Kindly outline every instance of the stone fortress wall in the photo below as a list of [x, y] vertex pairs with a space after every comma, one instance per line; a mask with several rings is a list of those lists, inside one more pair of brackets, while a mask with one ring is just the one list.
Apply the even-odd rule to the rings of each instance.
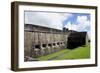
[[68, 41], [66, 40], [67, 38], [67, 34], [68, 36], [67, 32], [65, 33], [61, 30], [50, 28], [40, 26], [29, 24], [25, 24], [24, 29], [24, 45], [25, 51], [24, 49], [25, 53], [24, 55], [27, 56], [34, 57], [38, 57], [52, 53], [60, 50], [65, 49], [67, 43], [64, 41]]
[[86, 45], [87, 42], [88, 44], [88, 41], [87, 32], [79, 32], [71, 30], [69, 30], [65, 28], [62, 29], [64, 30], [60, 30], [52, 28], [45, 27], [31, 24], [25, 24], [24, 27], [24, 57], [37, 58], [41, 56], [47, 55], [67, 48], [75, 48], [79, 46]]

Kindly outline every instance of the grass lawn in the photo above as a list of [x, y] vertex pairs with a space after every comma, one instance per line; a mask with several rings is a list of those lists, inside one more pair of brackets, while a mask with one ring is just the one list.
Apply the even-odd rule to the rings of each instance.
[[44, 56], [38, 58], [38, 60], [44, 61], [45, 60], [60, 60], [73, 59], [83, 59], [90, 58], [90, 45], [89, 44], [84, 46], [83, 46], [73, 49], [74, 50], [66, 49], [62, 50], [48, 55]]

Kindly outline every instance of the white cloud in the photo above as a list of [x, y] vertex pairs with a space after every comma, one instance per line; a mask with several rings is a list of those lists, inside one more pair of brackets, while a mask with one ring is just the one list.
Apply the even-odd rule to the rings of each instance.
[[71, 24], [71, 21], [70, 21], [63, 27], [69, 28], [71, 30], [81, 31], [85, 31], [87, 27], [90, 27], [90, 20], [88, 20], [87, 16], [78, 16], [76, 22], [76, 23]]
[[87, 16], [78, 16], [77, 19], [77, 23], [81, 24], [79, 23], [85, 23], [86, 20], [87, 22]]
[[69, 30], [84, 31], [87, 31], [88, 33], [89, 38], [90, 36], [90, 29], [86, 29], [89, 27], [90, 27], [90, 19], [89, 21], [87, 16], [78, 16], [75, 24], [71, 24], [70, 20], [64, 27], [69, 28]]
[[52, 28], [61, 29], [62, 29], [63, 25], [63, 21], [73, 15], [69, 13], [55, 13], [41, 12], [25, 12], [25, 24], [31, 24], [44, 26]]
[[70, 20], [67, 24], [68, 25], [63, 26], [69, 29], [70, 30], [77, 30], [77, 26], [75, 24], [71, 24]]
[[[41, 12], [25, 12], [25, 24], [31, 24], [43, 26], [53, 28], [62, 30], [63, 26], [63, 21], [68, 19], [70, 17], [74, 15], [70, 13], [55, 13]], [[72, 24], [70, 20], [64, 27], [69, 28], [69, 30], [83, 31], [87, 31], [88, 32], [88, 36], [90, 36], [90, 30], [87, 29], [87, 27], [90, 27], [90, 20], [88, 20], [88, 17], [84, 15], [85, 16], [77, 16], [76, 21], [77, 22]]]

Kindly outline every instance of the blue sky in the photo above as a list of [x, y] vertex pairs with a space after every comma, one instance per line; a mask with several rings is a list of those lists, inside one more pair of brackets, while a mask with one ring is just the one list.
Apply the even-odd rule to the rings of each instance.
[[67, 22], [69, 22], [70, 20], [71, 24], [77, 24], [77, 17], [80, 16], [87, 16], [87, 20], [90, 20], [90, 14], [82, 13], [71, 13], [74, 15], [72, 16], [67, 19], [63, 21], [63, 26], [67, 24]]
[[90, 14], [82, 13], [72, 13], [72, 16], [71, 16], [65, 20], [63, 22], [63, 27], [65, 27], [69, 29], [69, 30], [73, 30], [81, 32], [82, 31], [86, 31], [87, 32], [89, 37], [90, 37], [90, 33], [91, 27], [90, 29], [91, 26], [90, 21], [91, 23]]
[[90, 20], [91, 16], [92, 15], [85, 13], [74, 13], [60, 12], [41, 12], [37, 11], [39, 12], [35, 11], [25, 11], [25, 25], [26, 23], [31, 24], [38, 25], [48, 27], [62, 30], [63, 27], [65, 27], [69, 29], [70, 30], [80, 31], [78, 32], [83, 31], [87, 31], [89, 36], [90, 36], [90, 32], [91, 28], [90, 27], [91, 23], [90, 25], [91, 19]]

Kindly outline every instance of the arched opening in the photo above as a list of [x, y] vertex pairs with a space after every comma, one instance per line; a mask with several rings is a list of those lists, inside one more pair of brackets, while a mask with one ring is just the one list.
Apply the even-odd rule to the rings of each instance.
[[42, 47], [46, 47], [46, 44], [42, 44]]
[[59, 42], [57, 42], [57, 45], [59, 45]]
[[48, 44], [49, 47], [53, 46], [51, 45], [53, 44]]
[[40, 45], [35, 45], [35, 48], [39, 48], [40, 50]]
[[55, 46], [55, 43], [53, 43], [53, 46]]

